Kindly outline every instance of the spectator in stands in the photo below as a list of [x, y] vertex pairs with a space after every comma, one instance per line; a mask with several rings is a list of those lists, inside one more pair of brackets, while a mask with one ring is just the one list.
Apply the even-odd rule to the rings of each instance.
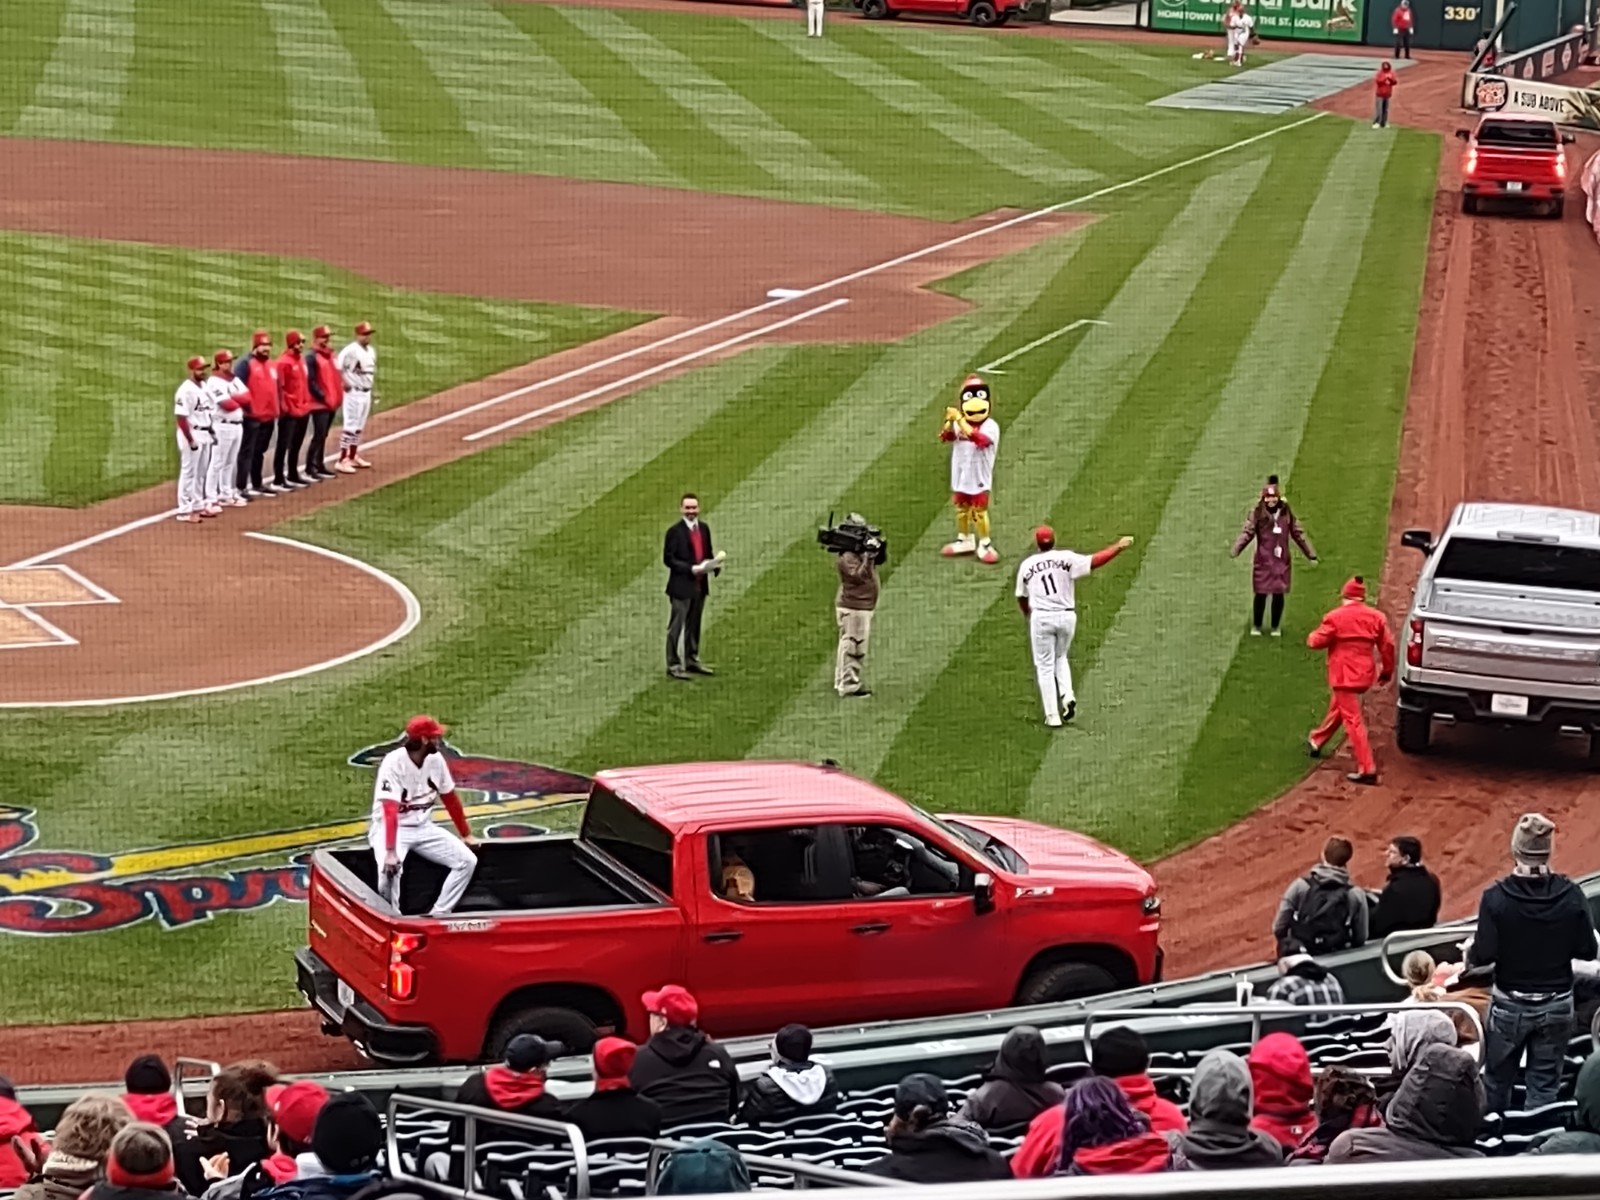
[[1598, 956], [1596, 937], [1584, 892], [1568, 878], [1549, 870], [1555, 824], [1540, 813], [1522, 815], [1511, 836], [1514, 871], [1485, 890], [1480, 901], [1477, 929], [1467, 956], [1468, 965], [1494, 964], [1495, 978], [1487, 1032], [1485, 1073], [1490, 1110], [1504, 1111], [1524, 1052], [1527, 1060], [1525, 1109], [1534, 1109], [1556, 1101], [1563, 1057], [1575, 1016], [1573, 959], [1592, 960]]
[[937, 1076], [917, 1072], [902, 1079], [896, 1089], [893, 1115], [886, 1128], [886, 1138], [890, 1154], [866, 1169], [866, 1173], [914, 1184], [987, 1181], [1011, 1178], [1011, 1171], [1003, 1157], [989, 1146], [987, 1134], [977, 1125], [951, 1117], [948, 1093]]
[[657, 1182], [656, 1195], [712, 1195], [752, 1191], [748, 1167], [736, 1149], [716, 1140], [707, 1138], [696, 1141], [670, 1155]]
[[1290, 1165], [1316, 1164], [1324, 1161], [1334, 1140], [1348, 1129], [1378, 1128], [1383, 1125], [1375, 1090], [1366, 1077], [1351, 1069], [1330, 1065], [1322, 1070], [1316, 1081], [1314, 1103], [1317, 1125], [1290, 1155]]
[[639, 1050], [629, 1077], [638, 1093], [660, 1106], [664, 1128], [699, 1122], [724, 1122], [730, 1120], [740, 1102], [741, 1084], [735, 1060], [723, 1047], [697, 1028], [699, 1007], [693, 995], [680, 986], [672, 985], [644, 994], [642, 1001], [650, 1020], [650, 1040]]
[[1376, 1082], [1376, 1090], [1381, 1110], [1385, 1110], [1426, 1047], [1435, 1043], [1453, 1047], [1456, 1043], [1455, 1025], [1441, 1010], [1419, 1009], [1393, 1013], [1389, 1019], [1387, 1048], [1390, 1061], [1390, 1074]]
[[102, 1092], [83, 1095], [67, 1107], [57, 1121], [49, 1151], [35, 1177], [17, 1189], [12, 1200], [77, 1200], [104, 1177], [106, 1161], [114, 1138], [133, 1118], [120, 1097]]
[[180, 1147], [188, 1137], [188, 1123], [180, 1109], [169, 1070], [160, 1055], [149, 1054], [136, 1057], [125, 1071], [123, 1100], [136, 1120], [158, 1125], [165, 1129], [174, 1148]]
[[1385, 886], [1375, 894], [1369, 932], [1371, 937], [1380, 938], [1399, 930], [1430, 929], [1436, 924], [1441, 903], [1441, 888], [1438, 878], [1422, 864], [1422, 848], [1420, 840], [1413, 836], [1403, 835], [1394, 838], [1386, 848], [1384, 861], [1389, 873]]
[[[467, 1076], [455, 1096], [458, 1103], [546, 1120], [562, 1120], [562, 1104], [546, 1090], [546, 1068], [556, 1048], [537, 1036], [524, 1034], [512, 1038], [506, 1048], [503, 1062]], [[530, 1130], [485, 1121], [478, 1124], [475, 1139], [479, 1145], [494, 1141], [545, 1141], [542, 1136]], [[459, 1119], [453, 1123], [452, 1141], [459, 1144], [464, 1131], [464, 1119]]]
[[[201, 1196], [208, 1185], [205, 1160], [212, 1161], [212, 1177], [218, 1179], [240, 1174], [249, 1166], [272, 1156], [266, 1140], [266, 1090], [279, 1081], [274, 1067], [262, 1061], [247, 1061], [228, 1066], [213, 1078], [207, 1099], [207, 1119], [175, 1148], [178, 1179], [189, 1195]], [[216, 1156], [226, 1154], [226, 1162], [220, 1162]]]
[[31, 1161], [37, 1161], [49, 1152], [40, 1135], [32, 1116], [16, 1099], [15, 1090], [9, 1079], [0, 1075], [0, 1190], [12, 1190], [24, 1183], [32, 1172], [18, 1155], [17, 1144], [21, 1145]]
[[1443, 989], [1433, 981], [1438, 966], [1430, 953], [1419, 949], [1408, 953], [1402, 961], [1401, 975], [1408, 990], [1408, 997], [1401, 1003], [1430, 1003], [1443, 994]]
[[383, 1121], [373, 1104], [362, 1092], [345, 1092], [328, 1099], [317, 1115], [311, 1137], [311, 1161], [303, 1164], [296, 1178], [261, 1192], [259, 1200], [347, 1200], [379, 1180], [378, 1163], [385, 1141]]
[[592, 1094], [571, 1104], [562, 1119], [578, 1127], [588, 1141], [623, 1138], [655, 1138], [661, 1135], [662, 1123], [661, 1110], [654, 1102], [638, 1094], [629, 1082], [629, 1074], [637, 1056], [637, 1047], [626, 1039], [611, 1037], [598, 1040], [593, 1050], [594, 1090]]
[[1116, 1175], [1158, 1173], [1174, 1169], [1174, 1155], [1166, 1137], [1151, 1130], [1148, 1120], [1134, 1109], [1114, 1080], [1094, 1075], [1078, 1081], [1065, 1098], [1062, 1150], [1056, 1173], [1068, 1175]]
[[1334, 1140], [1326, 1159], [1329, 1164], [1388, 1161], [1406, 1161], [1483, 1157], [1474, 1143], [1484, 1113], [1484, 1090], [1473, 1056], [1453, 1046], [1433, 1043], [1424, 1047], [1390, 1104], [1383, 1128], [1349, 1129]]
[[1311, 1107], [1313, 1080], [1308, 1054], [1297, 1038], [1287, 1032], [1274, 1032], [1263, 1037], [1252, 1049], [1247, 1060], [1254, 1090], [1254, 1115], [1250, 1126], [1267, 1134], [1289, 1150], [1295, 1149], [1315, 1126], [1315, 1117]]
[[1224, 1170], [1283, 1166], [1285, 1159], [1284, 1148], [1271, 1136], [1249, 1127], [1252, 1115], [1252, 1084], [1249, 1070], [1241, 1059], [1230, 1051], [1218, 1049], [1205, 1055], [1196, 1068], [1191, 1087], [1188, 1132], [1164, 1135], [1173, 1151], [1175, 1169], [1200, 1170]]
[[[267, 1088], [267, 1142], [273, 1153], [268, 1158], [249, 1166], [241, 1173], [219, 1180], [206, 1191], [204, 1200], [250, 1200], [271, 1187], [304, 1176], [325, 1173], [309, 1148], [316, 1118], [330, 1097], [321, 1085], [309, 1080], [298, 1080], [286, 1085], [280, 1084]], [[222, 1164], [206, 1164], [209, 1178]]]
[[1577, 1075], [1574, 1094], [1576, 1108], [1570, 1128], [1542, 1139], [1531, 1152], [1543, 1155], [1576, 1154], [1600, 1154], [1600, 1051], [1596, 1051], [1586, 1058]]
[[811, 1031], [805, 1025], [789, 1024], [778, 1031], [770, 1050], [771, 1063], [765, 1072], [749, 1082], [739, 1114], [741, 1120], [750, 1125], [774, 1124], [811, 1114], [836, 1112], [841, 1095], [831, 1071], [824, 1065], [811, 1061], [813, 1039]]
[[[1135, 1110], [1143, 1114], [1155, 1133], [1184, 1132], [1189, 1126], [1178, 1105], [1158, 1095], [1148, 1073], [1149, 1053], [1143, 1037], [1129, 1027], [1115, 1026], [1094, 1037], [1091, 1064], [1094, 1074], [1112, 1079], [1124, 1093]], [[1011, 1159], [1012, 1173], [1019, 1178], [1046, 1177], [1055, 1174], [1059, 1161], [1064, 1123], [1060, 1106], [1042, 1112], [1032, 1122], [1023, 1141]]]
[[1325, 843], [1321, 861], [1304, 876], [1293, 881], [1283, 895], [1272, 927], [1280, 958], [1296, 953], [1323, 955], [1363, 945], [1368, 938], [1368, 903], [1364, 894], [1352, 885], [1347, 868], [1354, 852], [1351, 843], [1343, 837], [1330, 837]]
[[1301, 1006], [1335, 1005], [1344, 1003], [1343, 987], [1332, 973], [1306, 953], [1294, 953], [1278, 960], [1280, 976], [1267, 988], [1266, 999], [1270, 1002]]
[[1044, 1037], [1036, 1027], [1020, 1026], [1008, 1032], [984, 1083], [968, 1095], [959, 1115], [989, 1130], [1005, 1129], [1028, 1124], [1044, 1110], [1058, 1108], [1065, 1098], [1065, 1088], [1048, 1079]]
[[168, 1200], [183, 1193], [177, 1182], [173, 1148], [164, 1128], [144, 1122], [130, 1122], [118, 1132], [112, 1142], [106, 1165], [106, 1178], [92, 1187], [85, 1195], [84, 1200]]

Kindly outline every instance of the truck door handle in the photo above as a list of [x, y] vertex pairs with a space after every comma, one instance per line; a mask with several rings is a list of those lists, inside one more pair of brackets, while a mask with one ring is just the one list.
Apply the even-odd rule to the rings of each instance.
[[888, 931], [891, 927], [890, 922], [872, 922], [854, 926], [851, 931], [854, 934], [866, 936], [879, 934]]
[[741, 931], [722, 931], [704, 934], [703, 941], [707, 943], [730, 943], [738, 940], [743, 936]]

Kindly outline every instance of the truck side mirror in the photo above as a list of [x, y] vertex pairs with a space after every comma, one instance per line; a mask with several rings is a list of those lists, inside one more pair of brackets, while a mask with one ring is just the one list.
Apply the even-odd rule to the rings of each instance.
[[1419, 550], [1426, 554], [1431, 553], [1434, 547], [1430, 531], [1417, 529], [1403, 531], [1400, 544], [1405, 547]]
[[1575, 144], [1576, 139], [1574, 133], [1566, 133], [1561, 136], [1564, 144]]
[[974, 903], [976, 912], [980, 915], [992, 912], [995, 907], [994, 879], [989, 873], [980, 873], [974, 876]]

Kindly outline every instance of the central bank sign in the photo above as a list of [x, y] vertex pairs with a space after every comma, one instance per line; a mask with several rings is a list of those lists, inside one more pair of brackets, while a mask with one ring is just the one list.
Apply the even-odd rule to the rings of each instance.
[[[1364, 0], [1247, 0], [1245, 7], [1255, 21], [1255, 32], [1264, 38], [1349, 42], [1360, 42]], [[1220, 50], [1224, 41], [1223, 16], [1232, 0], [1155, 0], [1151, 27], [1158, 30], [1216, 34]]]

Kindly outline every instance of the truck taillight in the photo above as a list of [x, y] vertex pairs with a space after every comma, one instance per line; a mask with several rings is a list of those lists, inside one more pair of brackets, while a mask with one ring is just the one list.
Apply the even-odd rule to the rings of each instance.
[[1419, 619], [1412, 619], [1409, 624], [1409, 633], [1405, 654], [1407, 664], [1414, 667], [1420, 667], [1422, 662], [1423, 638], [1424, 634], [1424, 622]]
[[407, 955], [421, 948], [425, 942], [424, 934], [408, 932], [396, 932], [391, 937], [388, 976], [388, 990], [391, 997], [401, 1000], [410, 999], [414, 993], [415, 983], [415, 967], [405, 960]]
[[1478, 153], [1476, 147], [1469, 147], [1466, 153], [1464, 164], [1464, 174], [1471, 175], [1475, 173], [1478, 163]]
[[1565, 153], [1561, 152], [1556, 159], [1555, 165], [1556, 175], [1558, 179], [1564, 182], [1567, 174], [1567, 166]]

